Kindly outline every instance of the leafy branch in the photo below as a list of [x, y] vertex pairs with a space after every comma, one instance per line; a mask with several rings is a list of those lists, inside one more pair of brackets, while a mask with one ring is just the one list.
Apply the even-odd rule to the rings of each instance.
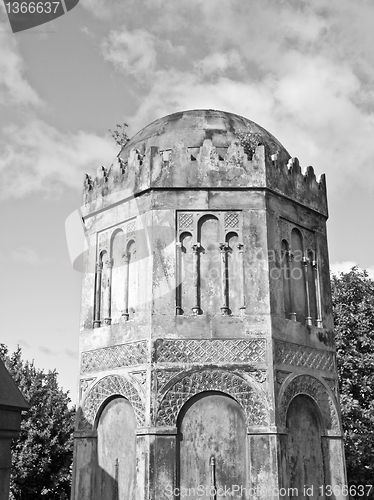
[[236, 134], [241, 144], [244, 149], [244, 153], [247, 154], [249, 160], [252, 160], [252, 158], [255, 153], [256, 147], [263, 143], [262, 136], [258, 133], [254, 133], [247, 130], [243, 129], [236, 132]]
[[129, 138], [127, 134], [125, 129], [128, 127], [128, 124], [124, 123], [122, 125], [118, 124], [116, 125], [116, 129], [113, 131], [109, 129], [109, 133], [110, 132], [112, 137], [115, 141], [117, 145], [121, 147], [121, 148], [125, 146], [130, 139]]

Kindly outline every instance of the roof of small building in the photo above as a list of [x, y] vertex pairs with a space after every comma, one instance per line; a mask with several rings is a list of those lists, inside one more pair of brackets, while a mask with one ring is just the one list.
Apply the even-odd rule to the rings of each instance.
[[126, 157], [126, 153], [135, 147], [142, 153], [151, 146], [155, 146], [162, 150], [172, 149], [177, 141], [182, 141], [187, 148], [201, 148], [205, 139], [210, 139], [216, 148], [227, 148], [236, 137], [239, 131], [258, 135], [262, 143], [267, 147], [270, 154], [284, 152], [289, 158], [290, 155], [279, 141], [265, 129], [249, 119], [229, 112], [207, 109], [183, 111], [171, 114], [158, 119], [145, 127], [132, 137], [120, 153], [121, 158]]
[[26, 410], [30, 407], [23, 396], [10, 374], [6, 368], [2, 360], [0, 360], [0, 409], [7, 408], [11, 408], [21, 410]]

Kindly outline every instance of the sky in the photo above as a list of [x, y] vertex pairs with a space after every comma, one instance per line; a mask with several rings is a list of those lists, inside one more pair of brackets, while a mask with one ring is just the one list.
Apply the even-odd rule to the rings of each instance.
[[37, 367], [58, 370], [60, 383], [75, 402], [78, 371], [78, 348], [81, 278], [70, 262], [65, 233], [65, 219], [81, 206], [84, 172], [93, 175], [100, 165], [110, 166], [119, 150], [108, 131], [126, 121], [130, 136], [155, 119], [180, 110], [204, 108], [233, 112], [246, 117], [269, 130], [304, 167], [312, 164], [317, 175], [326, 174], [329, 204], [328, 239], [332, 271], [348, 271], [354, 264], [364, 269], [374, 278], [374, 234], [373, 230], [374, 178], [374, 1], [366, 0], [81, 0], [78, 6], [52, 22], [16, 34], [12, 34], [2, 2], [0, 6], [0, 269], [2, 285], [0, 292], [2, 326], [0, 339], [12, 352], [19, 344], [26, 359], [34, 359]]

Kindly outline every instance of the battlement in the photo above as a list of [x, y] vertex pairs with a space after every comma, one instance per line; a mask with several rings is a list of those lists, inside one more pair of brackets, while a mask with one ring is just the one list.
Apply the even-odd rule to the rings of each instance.
[[156, 146], [149, 147], [143, 153], [136, 147], [124, 149], [109, 168], [102, 166], [98, 168], [94, 178], [86, 174], [84, 185], [84, 204], [93, 204], [97, 208], [103, 198], [119, 191], [126, 190], [127, 194], [137, 195], [148, 189], [168, 189], [172, 188], [197, 189], [267, 189], [286, 197], [327, 216], [327, 204], [325, 175], [316, 178], [313, 167], [308, 166], [303, 172], [297, 158], [290, 158], [286, 151], [282, 149], [273, 154], [265, 144], [257, 145], [252, 155], [246, 154], [243, 147], [238, 139], [233, 139], [228, 147], [215, 147], [210, 139], [205, 139], [201, 147], [187, 147], [181, 139], [170, 149], [161, 149]]

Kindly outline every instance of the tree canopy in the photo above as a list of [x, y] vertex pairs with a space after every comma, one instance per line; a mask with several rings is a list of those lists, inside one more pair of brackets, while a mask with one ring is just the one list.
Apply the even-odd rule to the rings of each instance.
[[59, 500], [68, 500], [70, 495], [71, 467], [73, 448], [73, 427], [75, 410], [69, 407], [70, 400], [68, 396], [58, 385], [56, 371], [45, 372], [35, 367], [34, 362], [24, 361], [20, 347], [13, 353], [9, 355], [7, 347], [0, 343], [0, 354], [8, 370], [30, 406], [22, 420], [19, 439], [12, 442], [12, 470], [10, 490], [12, 500], [34, 500], [38, 499]]
[[348, 478], [349, 484], [364, 485], [373, 484], [374, 472], [374, 281], [368, 277], [367, 272], [354, 267], [347, 273], [342, 273], [338, 276], [332, 274], [332, 293], [339, 380], [340, 399], [345, 441], [345, 450]]

